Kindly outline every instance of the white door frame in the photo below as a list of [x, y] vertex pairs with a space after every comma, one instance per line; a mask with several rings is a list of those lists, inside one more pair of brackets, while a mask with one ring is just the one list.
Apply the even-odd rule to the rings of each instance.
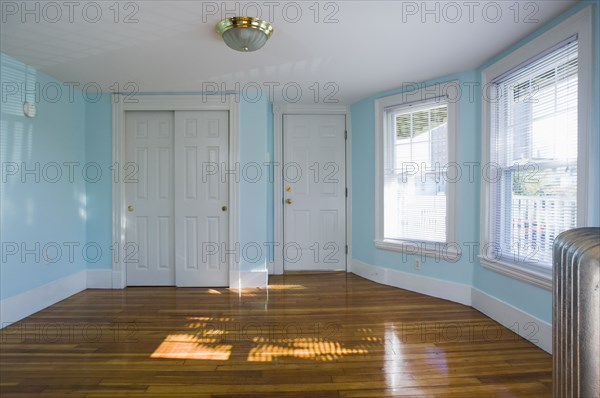
[[283, 253], [283, 188], [282, 168], [283, 156], [283, 116], [293, 114], [306, 114], [345, 115], [347, 138], [345, 142], [346, 168], [346, 186], [348, 190], [348, 195], [346, 199], [346, 242], [348, 249], [346, 256], [346, 270], [350, 269], [347, 265], [352, 257], [352, 248], [351, 244], [352, 228], [351, 216], [352, 204], [351, 152], [352, 144], [351, 124], [349, 107], [342, 105], [313, 105], [291, 104], [283, 104], [273, 106], [274, 119], [274, 190], [274, 239], [279, 245], [275, 246], [273, 264], [269, 266], [269, 274], [283, 274], [284, 270]]
[[[124, 95], [114, 94], [112, 112], [112, 166], [119, 169], [118, 178], [113, 178], [112, 191], [112, 236], [113, 240], [112, 271], [112, 288], [124, 288], [126, 284], [126, 273], [124, 249], [126, 242], [126, 216], [126, 192], [123, 180], [123, 166], [126, 162], [125, 154], [125, 111], [187, 111], [224, 110], [229, 112], [229, 164], [233, 165], [239, 163], [239, 103], [231, 96], [183, 95], [137, 95], [132, 99]], [[239, 184], [234, 177], [229, 180], [229, 242], [239, 242]], [[235, 261], [235, 256], [230, 256], [229, 270], [230, 286], [232, 286], [232, 275], [239, 269], [239, 265]]]

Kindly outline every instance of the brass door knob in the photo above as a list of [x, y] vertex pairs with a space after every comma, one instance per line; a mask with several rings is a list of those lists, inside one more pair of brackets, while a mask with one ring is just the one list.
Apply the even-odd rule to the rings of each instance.
[[285, 203], [290, 204], [292, 204], [292, 200], [293, 199], [289, 198], [285, 200]]
[[127, 209], [129, 212], [133, 212], [134, 210], [134, 206], [130, 205], [127, 207]]
[[222, 206], [221, 210], [224, 212], [227, 211], [227, 206]]

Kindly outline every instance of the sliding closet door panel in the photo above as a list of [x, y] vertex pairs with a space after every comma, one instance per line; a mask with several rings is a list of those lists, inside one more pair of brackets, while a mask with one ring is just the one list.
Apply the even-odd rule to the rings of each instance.
[[175, 224], [176, 282], [177, 286], [228, 286], [229, 282], [228, 263], [228, 212], [229, 200], [228, 183], [229, 117], [227, 111], [176, 111], [175, 116]]
[[127, 163], [120, 168], [125, 187], [127, 204], [126, 221], [126, 244], [123, 248], [127, 271], [127, 285], [174, 285], [175, 281], [173, 201], [173, 132], [174, 116], [173, 112], [126, 112], [126, 151]]

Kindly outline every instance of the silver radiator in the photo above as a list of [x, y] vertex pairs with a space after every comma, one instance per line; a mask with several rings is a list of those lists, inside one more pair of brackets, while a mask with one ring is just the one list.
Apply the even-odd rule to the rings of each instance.
[[578, 228], [561, 233], [555, 240], [553, 248], [553, 386], [554, 397], [600, 397], [600, 234], [600, 228]]

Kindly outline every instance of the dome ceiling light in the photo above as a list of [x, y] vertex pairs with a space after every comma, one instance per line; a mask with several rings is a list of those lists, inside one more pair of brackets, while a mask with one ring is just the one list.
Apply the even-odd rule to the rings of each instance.
[[273, 33], [273, 28], [270, 22], [257, 18], [245, 16], [225, 18], [216, 25], [216, 31], [220, 34], [227, 45], [232, 49], [243, 52], [250, 52], [258, 50], [263, 46]]

